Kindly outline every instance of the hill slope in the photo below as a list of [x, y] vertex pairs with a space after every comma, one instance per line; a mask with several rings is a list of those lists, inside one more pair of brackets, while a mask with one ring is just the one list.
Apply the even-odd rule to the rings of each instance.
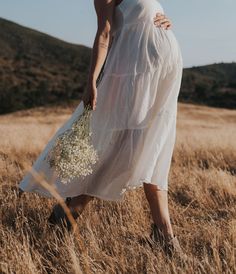
[[27, 108], [45, 104], [45, 102], [49, 103], [59, 103], [67, 100], [79, 98], [84, 89], [86, 83], [88, 71], [88, 66], [91, 49], [84, 46], [70, 44], [34, 30], [20, 26], [4, 19], [0, 19], [0, 105], [0, 113], [9, 112], [18, 109]]
[[182, 85], [181, 91], [179, 99], [184, 102], [198, 103], [207, 105], [212, 106], [230, 108], [236, 108], [236, 63], [219, 63], [205, 66], [189, 68], [184, 70]]
[[[85, 87], [88, 73], [91, 49], [87, 47], [68, 43], [45, 34], [19, 25], [4, 19], [0, 19], [0, 114], [42, 105], [55, 104], [70, 104], [80, 99]], [[181, 91], [179, 97], [179, 101], [229, 108], [236, 108], [236, 63], [226, 64], [223, 63], [206, 66], [189, 68], [184, 70]]]

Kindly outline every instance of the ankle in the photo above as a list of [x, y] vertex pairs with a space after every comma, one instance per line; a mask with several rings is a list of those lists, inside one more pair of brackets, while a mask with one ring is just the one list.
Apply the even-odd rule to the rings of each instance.
[[156, 228], [160, 230], [163, 234], [165, 238], [170, 239], [174, 237], [174, 235], [171, 224], [169, 223], [163, 222], [165, 223], [159, 223], [157, 224], [155, 223]]

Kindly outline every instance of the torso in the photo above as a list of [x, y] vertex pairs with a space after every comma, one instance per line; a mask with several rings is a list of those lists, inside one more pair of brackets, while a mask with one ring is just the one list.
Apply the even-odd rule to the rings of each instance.
[[113, 18], [112, 31], [112, 45], [109, 50], [108, 59], [104, 73], [120, 75], [125, 74], [132, 74], [135, 69], [135, 73], [142, 73], [148, 71], [155, 71], [161, 62], [164, 65], [169, 66], [169, 64], [177, 63], [180, 56], [179, 46], [172, 30], [166, 30], [154, 25], [153, 19], [157, 12], [164, 13], [164, 11], [158, 0], [120, 0], [116, 2], [116, 6]]

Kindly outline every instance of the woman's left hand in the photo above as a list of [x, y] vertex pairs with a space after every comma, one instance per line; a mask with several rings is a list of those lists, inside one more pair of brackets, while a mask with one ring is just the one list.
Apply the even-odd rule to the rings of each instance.
[[172, 26], [172, 22], [163, 14], [159, 13], [158, 12], [154, 18], [154, 22], [155, 26], [160, 27], [161, 27], [167, 30], [171, 28]]

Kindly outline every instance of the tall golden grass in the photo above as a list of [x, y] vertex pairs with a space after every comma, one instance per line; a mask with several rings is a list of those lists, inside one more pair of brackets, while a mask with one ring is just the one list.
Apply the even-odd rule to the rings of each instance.
[[33, 273], [106, 273], [236, 273], [236, 178], [236, 151], [235, 142], [236, 130], [235, 126], [236, 118], [236, 111], [232, 110], [218, 109], [191, 105], [179, 104], [176, 142], [169, 179], [169, 206], [174, 231], [190, 260], [185, 264], [180, 264], [175, 258], [171, 261], [167, 260], [158, 247], [152, 251], [146, 240], [150, 232], [151, 217], [148, 205], [142, 188], [127, 192], [122, 202], [116, 202], [94, 199], [88, 206], [79, 218], [78, 229], [74, 234], [64, 233], [58, 228], [50, 228], [47, 224], [47, 219], [55, 200], [41, 197], [32, 193], [26, 193], [19, 197], [17, 190], [17, 185], [24, 175], [27, 167], [33, 163], [51, 136], [72, 113], [72, 109], [53, 108], [49, 109], [41, 108], [0, 116], [0, 174], [1, 226], [0, 239], [1, 247], [0, 251], [1, 273], [20, 273], [24, 274]]

